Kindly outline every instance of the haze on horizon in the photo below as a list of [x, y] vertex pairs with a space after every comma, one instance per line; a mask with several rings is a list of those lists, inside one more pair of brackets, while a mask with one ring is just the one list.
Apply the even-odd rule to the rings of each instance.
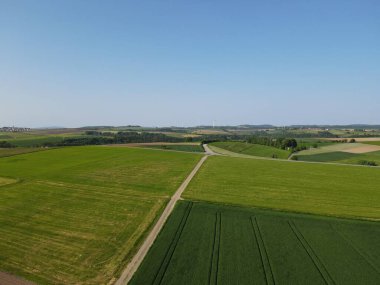
[[96, 1], [1, 0], [0, 5], [0, 126], [14, 125], [28, 127], [106, 125], [182, 126], [217, 125], [262, 124], [284, 125], [299, 124], [380, 124], [380, 0], [250, 1]]

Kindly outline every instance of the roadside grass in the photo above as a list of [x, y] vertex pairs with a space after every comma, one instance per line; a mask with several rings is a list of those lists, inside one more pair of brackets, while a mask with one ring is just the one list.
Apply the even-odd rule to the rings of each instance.
[[379, 279], [380, 253], [380, 224], [373, 222], [341, 219], [254, 209], [184, 201], [180, 201], [130, 283], [131, 285], [144, 284], [324, 284], [378, 284]]
[[183, 196], [190, 199], [256, 207], [278, 209], [290, 211], [326, 215], [380, 220], [380, 194], [379, 190], [380, 180], [380, 168], [344, 166], [340, 165], [314, 164], [298, 162], [237, 158], [229, 157], [215, 156], [209, 158], [191, 182]]
[[242, 142], [216, 142], [209, 145], [214, 146], [220, 148], [225, 149], [229, 151], [247, 155], [263, 157], [287, 159], [291, 153], [289, 151], [267, 146]]
[[0, 187], [0, 270], [25, 277], [40, 284], [106, 284], [115, 279], [134, 253], [154, 221], [163, 209], [169, 198], [179, 186], [200, 158], [199, 155], [175, 152], [163, 152], [134, 148], [92, 147], [71, 147], [7, 157], [0, 159], [0, 176], [9, 177], [20, 181], [15, 184], [5, 185]]

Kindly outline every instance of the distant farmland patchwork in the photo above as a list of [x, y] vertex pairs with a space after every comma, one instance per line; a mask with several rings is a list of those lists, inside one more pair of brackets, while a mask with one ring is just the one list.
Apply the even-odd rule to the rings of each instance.
[[0, 181], [0, 266], [1, 270], [35, 281], [40, 284], [105, 284], [113, 280], [126, 263], [170, 197], [200, 158], [200, 155], [175, 152], [167, 152], [141, 149], [102, 147], [84, 147], [62, 148], [1, 158], [0, 163], [1, 176]]
[[140, 284], [378, 284], [380, 277], [380, 238], [380, 227], [378, 223], [282, 213], [277, 212], [190, 202], [184, 202], [179, 204], [147, 256], [131, 283], [135, 285]]
[[301, 161], [322, 162], [332, 162], [348, 164], [360, 164], [360, 161], [372, 161], [379, 165], [380, 165], [380, 145], [377, 145], [378, 142], [374, 142], [352, 143], [340, 143], [319, 148], [315, 149], [311, 149], [299, 152], [294, 154], [294, 157]]
[[[209, 143], [210, 148], [225, 156], [209, 156], [182, 195], [185, 200], [179, 202], [131, 282], [136, 285], [145, 284], [380, 284], [380, 168], [376, 168], [289, 161], [290, 151], [267, 146], [232, 141]], [[126, 145], [49, 148], [20, 147], [0, 150], [0, 270], [43, 284], [111, 284], [115, 282], [130, 259], [137, 250], [172, 195], [203, 155], [204, 148], [198, 143], [137, 143]], [[365, 143], [335, 143], [329, 142], [318, 142], [320, 147], [296, 153], [299, 160], [356, 164], [358, 159], [380, 161], [380, 151], [350, 153], [362, 147]], [[15, 134], [18, 145], [31, 146], [44, 138]], [[311, 147], [314, 141], [305, 139], [304, 144]], [[64, 139], [59, 135], [52, 135], [49, 139]], [[371, 142], [370, 147], [376, 146], [378, 142]]]

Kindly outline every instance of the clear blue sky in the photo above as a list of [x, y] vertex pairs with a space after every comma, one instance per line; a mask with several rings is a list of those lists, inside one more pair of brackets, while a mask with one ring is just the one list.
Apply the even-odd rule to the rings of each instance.
[[137, 124], [148, 126], [187, 126], [205, 124], [251, 124], [269, 123], [278, 125], [297, 124], [331, 124], [364, 123], [380, 124], [380, 0], [331, 0], [247, 1], [169, 0], [99, 1], [87, 0], [38, 1], [0, 0], [0, 126], [9, 125], [37, 127], [44, 126], [120, 125]]

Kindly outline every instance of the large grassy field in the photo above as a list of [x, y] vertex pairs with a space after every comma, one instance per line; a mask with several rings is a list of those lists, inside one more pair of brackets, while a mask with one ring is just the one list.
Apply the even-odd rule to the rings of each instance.
[[318, 164], [298, 162], [224, 157], [210, 157], [192, 181], [183, 196], [192, 199], [257, 207], [261, 207], [316, 214], [374, 219], [380, 220], [380, 168]]
[[36, 148], [28, 147], [26, 148], [18, 147], [16, 148], [0, 148], [0, 158], [3, 157], [12, 156], [27, 153], [39, 151], [45, 150], [47, 149], [41, 148]]
[[155, 242], [130, 284], [274, 284], [379, 284], [380, 276], [379, 268], [380, 264], [380, 223], [339, 219], [277, 212], [182, 201], [178, 205]]
[[133, 148], [100, 147], [84, 147], [64, 148], [0, 158], [0, 193], [0, 270], [12, 273], [43, 284], [105, 284], [116, 277], [133, 253], [147, 231], [168, 200], [200, 158], [200, 155], [175, 152], [166, 152]]
[[214, 146], [222, 149], [241, 154], [255, 156], [271, 158], [276, 158], [287, 159], [291, 152], [285, 150], [263, 145], [253, 144], [242, 142], [216, 142], [209, 145]]

